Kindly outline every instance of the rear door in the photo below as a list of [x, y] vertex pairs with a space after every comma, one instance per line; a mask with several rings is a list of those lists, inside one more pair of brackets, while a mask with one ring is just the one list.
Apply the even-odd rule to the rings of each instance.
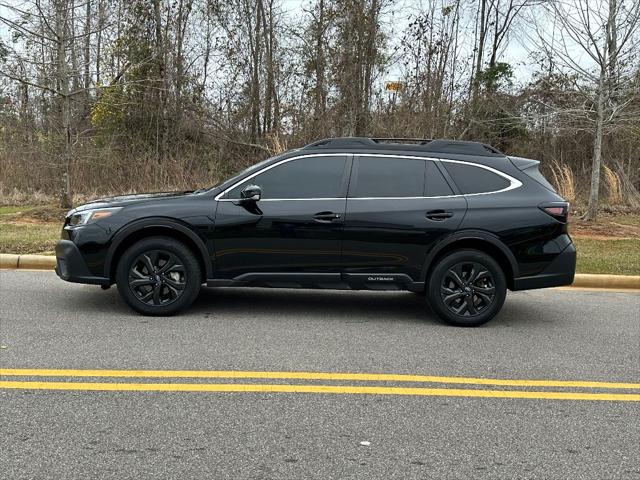
[[418, 281], [427, 255], [435, 243], [458, 227], [466, 211], [466, 201], [464, 197], [455, 195], [442, 174], [437, 161], [417, 157], [390, 155], [363, 154], [355, 156], [347, 200], [342, 261], [344, 278], [351, 283], [365, 282], [368, 288], [374, 288], [372, 284]]

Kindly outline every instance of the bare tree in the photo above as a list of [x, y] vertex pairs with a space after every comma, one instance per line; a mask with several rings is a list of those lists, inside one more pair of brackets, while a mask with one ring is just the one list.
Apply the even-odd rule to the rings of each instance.
[[[609, 201], [632, 204], [640, 185], [640, 63], [637, 57], [639, 0], [471, 0], [417, 0], [397, 9], [394, 0], [305, 0], [302, 7], [278, 0], [0, 0], [0, 51], [0, 191], [14, 189], [60, 195], [67, 206], [73, 193], [128, 191], [205, 186], [269, 154], [326, 136], [357, 135], [467, 138], [487, 142], [513, 154], [542, 159], [545, 172], [557, 161], [574, 175], [578, 207], [595, 189], [600, 163], [611, 169], [622, 187], [612, 187], [609, 169], [605, 191]], [[513, 39], [527, 31], [536, 42], [529, 73], [521, 77], [518, 63], [511, 64]], [[527, 12], [535, 12], [535, 23], [521, 21]], [[387, 80], [396, 80], [394, 93], [384, 90]]]
[[[606, 0], [594, 3], [587, 0], [557, 0], [545, 4], [541, 10], [545, 15], [537, 21], [537, 44], [552, 57], [558, 69], [572, 74], [576, 80], [576, 84], [590, 100], [580, 109], [574, 109], [556, 114], [583, 117], [591, 123], [593, 135], [592, 162], [588, 208], [585, 218], [596, 221], [599, 196], [603, 146], [603, 140], [605, 136], [619, 129], [628, 127], [630, 122], [637, 123], [640, 113], [636, 108], [637, 90], [630, 87], [637, 73], [640, 42], [640, 0], [632, 0], [627, 6], [616, 0]], [[583, 56], [587, 58], [587, 62], [579, 60]], [[554, 25], [558, 28], [549, 28]]]
[[[73, 159], [73, 99], [86, 95], [89, 88], [87, 84], [88, 77], [85, 65], [85, 84], [82, 88], [79, 81], [81, 74], [75, 55], [75, 46], [92, 34], [91, 28], [85, 27], [84, 33], [76, 33], [76, 18], [75, 11], [85, 5], [76, 5], [74, 0], [51, 0], [47, 5], [39, 0], [34, 0], [19, 7], [9, 4], [1, 4], [14, 16], [0, 16], [0, 21], [16, 34], [29, 39], [28, 45], [38, 45], [44, 55], [40, 61], [29, 58], [29, 51], [12, 50], [10, 60], [5, 65], [0, 73], [22, 85], [23, 89], [32, 88], [53, 94], [59, 114], [57, 123], [59, 135], [62, 139], [61, 168], [61, 189], [60, 202], [63, 207], [70, 208], [73, 202], [73, 195], [71, 187], [71, 167]], [[9, 70], [11, 64], [21, 67], [17, 70]], [[90, 15], [90, 0], [86, 0], [87, 11]], [[33, 71], [39, 72], [39, 80], [34, 79]], [[89, 18], [85, 16], [85, 23], [89, 24]], [[49, 82], [50, 76], [55, 81]]]
[[459, 29], [460, 9], [460, 1], [452, 3], [440, 0], [429, 0], [424, 11], [412, 18], [401, 42], [403, 62], [404, 78], [401, 94], [401, 109], [405, 109], [412, 113], [418, 125], [412, 129], [412, 135], [432, 138], [445, 135], [449, 125], [449, 118], [456, 89], [456, 64], [460, 54], [457, 39]]

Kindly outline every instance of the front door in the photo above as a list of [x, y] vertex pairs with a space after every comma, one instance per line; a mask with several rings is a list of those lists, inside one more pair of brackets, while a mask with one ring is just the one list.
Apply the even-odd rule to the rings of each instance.
[[[335, 155], [325, 154], [304, 156], [284, 160], [268, 167], [246, 178], [223, 195], [218, 202], [214, 231], [215, 257], [215, 276], [220, 279], [246, 280], [251, 283], [277, 283], [278, 279], [286, 284], [298, 274], [302, 277], [310, 278], [308, 274], [317, 273], [328, 281], [338, 281], [340, 276], [340, 254], [346, 202], [346, 193], [351, 163], [345, 154]], [[237, 201], [243, 188], [248, 185], [259, 185], [262, 191], [261, 199], [255, 203], [243, 204]]]
[[343, 269], [345, 280], [351, 284], [366, 288], [389, 288], [392, 283], [400, 285], [418, 281], [429, 251], [437, 241], [456, 229], [464, 216], [467, 204], [465, 198], [454, 194], [435, 161], [420, 158], [370, 154], [355, 156], [347, 203], [347, 214], [344, 232], [343, 255]]

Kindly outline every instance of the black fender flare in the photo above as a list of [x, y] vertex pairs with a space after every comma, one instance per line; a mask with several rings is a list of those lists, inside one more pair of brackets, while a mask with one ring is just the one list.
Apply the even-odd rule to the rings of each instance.
[[178, 220], [164, 217], [150, 217], [130, 223], [119, 230], [114, 236], [105, 258], [104, 271], [105, 277], [110, 278], [110, 274], [112, 265], [113, 258], [121, 243], [131, 235], [139, 232], [145, 229], [158, 228], [166, 228], [174, 230], [188, 237], [196, 245], [203, 260], [206, 272], [206, 278], [211, 278], [213, 275], [213, 269], [210, 255], [204, 242], [192, 229]]
[[510, 265], [514, 278], [518, 278], [519, 274], [519, 267], [516, 258], [509, 248], [495, 235], [485, 231], [479, 230], [465, 230], [456, 232], [442, 239], [428, 254], [426, 258], [421, 272], [420, 281], [425, 282], [429, 269], [437, 255], [450, 245], [460, 241], [478, 240], [488, 243], [497, 248], [503, 253]]

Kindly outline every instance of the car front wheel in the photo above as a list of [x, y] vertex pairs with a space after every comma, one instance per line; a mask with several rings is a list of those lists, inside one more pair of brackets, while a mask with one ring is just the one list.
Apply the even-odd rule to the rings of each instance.
[[451, 325], [473, 327], [481, 325], [492, 319], [501, 309], [505, 301], [507, 288], [505, 276], [499, 264], [490, 256], [483, 252], [475, 250], [459, 250], [451, 253], [441, 259], [432, 270], [428, 285], [427, 298], [432, 309], [440, 318]]
[[201, 283], [200, 265], [191, 250], [184, 244], [174, 239], [166, 237], [152, 237], [138, 242], [127, 249], [119, 260], [116, 275], [116, 282], [120, 296], [130, 307], [141, 314], [162, 316], [171, 315], [189, 306], [197, 297]]

